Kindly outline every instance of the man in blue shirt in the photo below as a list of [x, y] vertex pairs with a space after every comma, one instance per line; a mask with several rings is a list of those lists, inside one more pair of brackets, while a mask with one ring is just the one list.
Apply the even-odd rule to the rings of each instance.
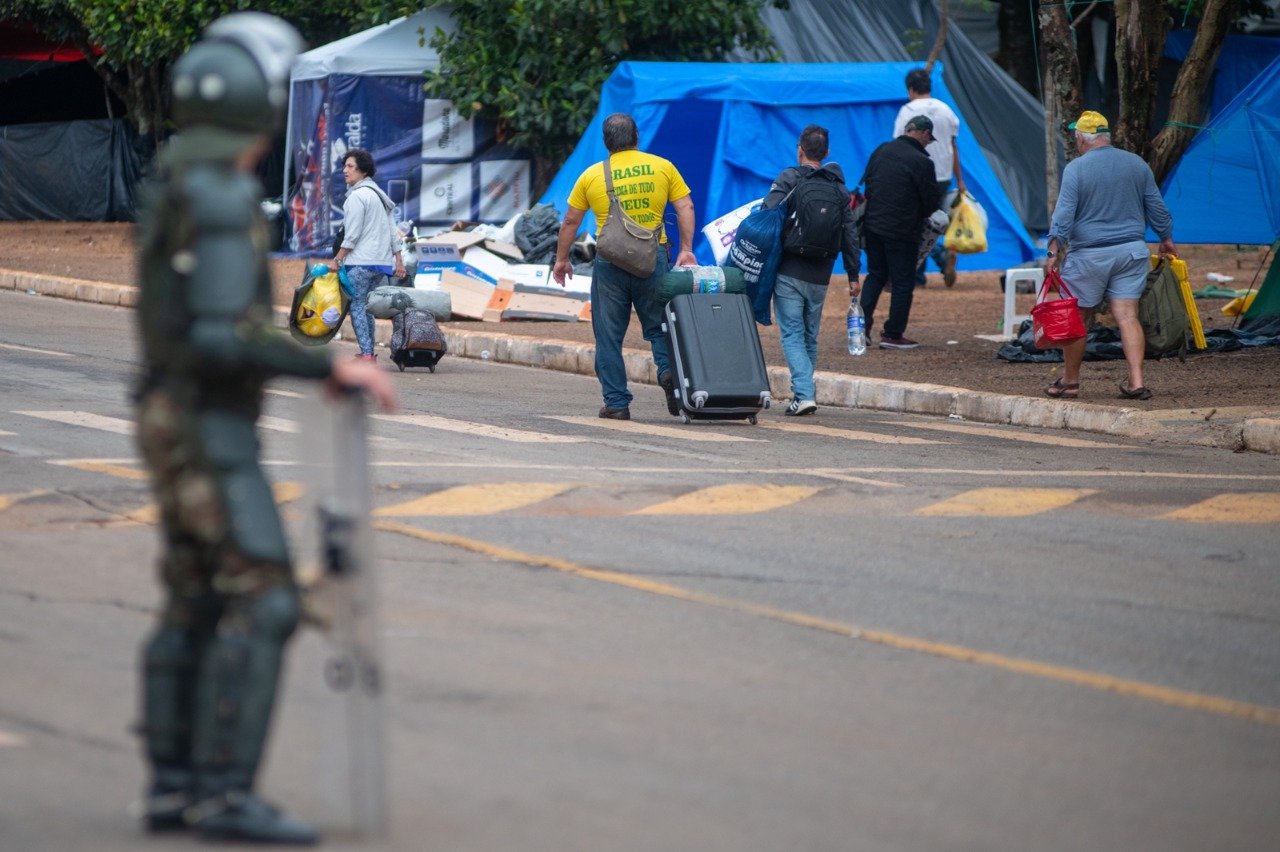
[[[1117, 323], [1130, 377], [1120, 387], [1121, 398], [1149, 400], [1153, 394], [1143, 382], [1145, 338], [1138, 316], [1138, 305], [1150, 266], [1145, 234], [1147, 224], [1160, 238], [1160, 254], [1177, 254], [1172, 238], [1172, 221], [1147, 163], [1135, 154], [1112, 147], [1107, 119], [1095, 111], [1086, 111], [1068, 127], [1075, 132], [1076, 147], [1082, 153], [1065, 168], [1049, 234], [1046, 272], [1061, 266], [1061, 275], [1077, 301], [1086, 328], [1105, 294]], [[1079, 373], [1085, 350], [1084, 337], [1063, 346], [1065, 366], [1063, 376], [1044, 390], [1049, 397], [1073, 399], [1079, 396]]]

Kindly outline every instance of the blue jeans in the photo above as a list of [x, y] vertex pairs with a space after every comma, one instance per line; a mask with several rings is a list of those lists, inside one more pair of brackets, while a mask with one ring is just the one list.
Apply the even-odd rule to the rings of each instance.
[[827, 286], [803, 281], [789, 276], [777, 275], [774, 293], [774, 306], [781, 339], [781, 345], [791, 376], [792, 397], [802, 400], [815, 400], [814, 371], [817, 363], [818, 337], [822, 309], [827, 293]]
[[374, 351], [374, 323], [372, 315], [367, 310], [368, 295], [371, 290], [387, 283], [387, 276], [376, 268], [362, 266], [347, 266], [348, 281], [353, 291], [350, 308], [351, 323], [355, 332], [361, 355], [372, 355]]
[[630, 322], [633, 305], [642, 327], [644, 337], [650, 344], [653, 358], [659, 378], [671, 369], [666, 336], [662, 330], [663, 310], [656, 297], [660, 279], [667, 271], [669, 263], [664, 246], [658, 253], [654, 273], [645, 279], [633, 276], [597, 256], [594, 264], [590, 295], [592, 320], [595, 343], [595, 370], [601, 386], [605, 405], [611, 408], [627, 408], [633, 398], [628, 388], [622, 346]]
[[888, 317], [883, 326], [881, 337], [899, 338], [904, 336], [913, 299], [915, 261], [919, 246], [919, 240], [886, 239], [868, 230], [864, 236], [868, 263], [868, 272], [861, 290], [860, 303], [865, 316], [867, 335], [872, 331], [874, 312], [885, 285], [890, 286], [891, 297]]

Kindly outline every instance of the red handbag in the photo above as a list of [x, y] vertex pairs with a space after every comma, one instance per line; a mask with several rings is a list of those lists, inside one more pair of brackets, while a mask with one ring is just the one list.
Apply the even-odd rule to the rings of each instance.
[[[1048, 271], [1031, 312], [1033, 326], [1034, 344], [1037, 349], [1061, 348], [1065, 345], [1086, 336], [1086, 330], [1078, 309], [1077, 300], [1066, 286], [1057, 269]], [[1045, 299], [1051, 286], [1059, 292], [1059, 298], [1052, 300]]]

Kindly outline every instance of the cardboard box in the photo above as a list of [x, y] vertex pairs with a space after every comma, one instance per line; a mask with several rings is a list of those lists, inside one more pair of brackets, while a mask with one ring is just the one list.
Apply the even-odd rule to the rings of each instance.
[[441, 289], [450, 294], [453, 317], [481, 320], [494, 298], [496, 286], [449, 270], [443, 270], [440, 274]]
[[453, 231], [436, 235], [416, 241], [415, 249], [420, 260], [425, 259], [443, 261], [461, 261], [463, 253], [470, 247], [482, 244], [485, 239], [484, 235], [471, 232]]
[[485, 239], [483, 245], [485, 249], [511, 262], [515, 262], [519, 263], [524, 261], [524, 255], [517, 245], [502, 241], [493, 239]]
[[584, 304], [582, 300], [567, 297], [515, 292], [511, 296], [502, 316], [503, 321], [544, 320], [577, 322]]
[[446, 271], [465, 276], [491, 285], [496, 284], [497, 278], [487, 275], [473, 265], [460, 261], [419, 260], [415, 276], [415, 286], [418, 286], [418, 281], [421, 277], [424, 282], [423, 286], [432, 287], [431, 280], [439, 281], [441, 274]]
[[488, 305], [482, 315], [481, 320], [491, 322], [501, 322], [503, 314], [515, 294], [508, 281], [499, 281], [495, 288]]

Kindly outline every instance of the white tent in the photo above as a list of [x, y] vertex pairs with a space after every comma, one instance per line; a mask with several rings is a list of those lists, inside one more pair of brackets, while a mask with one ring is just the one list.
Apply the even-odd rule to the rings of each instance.
[[450, 7], [438, 5], [404, 18], [363, 31], [304, 53], [295, 60], [291, 73], [291, 82], [321, 79], [334, 74], [356, 74], [376, 76], [412, 76], [438, 67], [438, 55], [429, 42], [436, 29], [452, 30]]
[[339, 223], [346, 189], [340, 171], [346, 152], [354, 147], [369, 150], [378, 166], [375, 180], [397, 204], [396, 216], [402, 221], [446, 225], [459, 220], [505, 222], [529, 206], [531, 158], [496, 142], [492, 129], [482, 122], [460, 119], [450, 101], [429, 99], [423, 91], [423, 73], [439, 66], [438, 54], [427, 44], [437, 28], [448, 31], [452, 26], [450, 6], [439, 3], [433, 7], [311, 50], [297, 58], [292, 69], [283, 186], [291, 249], [301, 252], [324, 251]]

